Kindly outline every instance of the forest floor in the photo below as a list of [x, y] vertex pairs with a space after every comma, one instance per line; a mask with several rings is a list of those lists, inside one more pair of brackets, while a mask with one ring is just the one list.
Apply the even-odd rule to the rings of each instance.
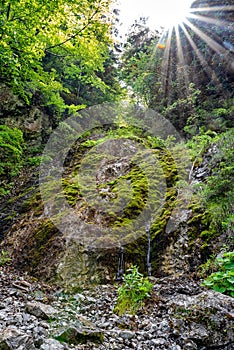
[[71, 295], [55, 287], [40, 283], [28, 275], [20, 273], [9, 266], [0, 267], [0, 349], [15, 350], [30, 350], [39, 349], [43, 350], [88, 349], [132, 349], [145, 350], [150, 349], [173, 350], [200, 350], [211, 349], [234, 350], [233, 338], [234, 314], [234, 299], [213, 291], [207, 291], [196, 282], [181, 276], [177, 277], [151, 278], [154, 286], [151, 296], [145, 304], [136, 315], [127, 314], [120, 316], [116, 315], [113, 310], [117, 299], [117, 285], [100, 285], [89, 289], [85, 289]]

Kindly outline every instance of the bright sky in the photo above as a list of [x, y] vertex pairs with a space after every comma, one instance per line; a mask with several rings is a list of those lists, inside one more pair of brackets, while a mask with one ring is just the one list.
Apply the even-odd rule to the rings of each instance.
[[151, 28], [154, 29], [161, 26], [165, 27], [169, 27], [176, 24], [180, 23], [185, 18], [189, 11], [189, 9], [193, 0], [118, 0], [119, 4], [120, 12], [120, 20], [123, 24], [121, 31], [122, 35], [130, 25], [137, 19], [141, 16], [149, 17], [149, 21], [148, 23]]

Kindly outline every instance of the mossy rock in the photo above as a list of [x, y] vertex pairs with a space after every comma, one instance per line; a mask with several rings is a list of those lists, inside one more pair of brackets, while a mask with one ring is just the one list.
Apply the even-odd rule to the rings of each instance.
[[97, 330], [83, 329], [84, 328], [79, 329], [71, 326], [63, 331], [57, 336], [54, 338], [61, 342], [64, 342], [68, 344], [78, 345], [79, 344], [84, 344], [89, 342], [98, 343], [102, 343], [104, 340], [104, 335], [102, 331]]

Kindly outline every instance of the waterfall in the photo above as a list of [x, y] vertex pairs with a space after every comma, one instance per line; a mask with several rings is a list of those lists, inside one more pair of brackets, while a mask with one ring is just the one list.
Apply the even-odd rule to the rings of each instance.
[[146, 231], [148, 240], [147, 255], [147, 259], [146, 263], [147, 269], [147, 273], [150, 277], [151, 275], [151, 238], [150, 231], [150, 227], [149, 223], [146, 227]]
[[121, 246], [120, 245], [118, 256], [118, 267], [116, 279], [117, 281], [121, 281], [123, 280], [124, 268], [125, 261], [124, 256], [125, 255], [124, 252], [124, 248]]

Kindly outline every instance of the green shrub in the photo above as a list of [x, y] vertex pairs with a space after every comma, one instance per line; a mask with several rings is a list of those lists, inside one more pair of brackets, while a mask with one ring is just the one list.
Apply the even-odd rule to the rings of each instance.
[[34, 157], [29, 157], [26, 159], [24, 164], [26, 165], [33, 166], [38, 166], [42, 163], [41, 162], [42, 157], [40, 156], [32, 156]]
[[21, 159], [23, 151], [24, 144], [23, 135], [19, 129], [15, 128], [12, 129], [5, 125], [0, 125], [0, 175], [13, 176], [18, 173], [21, 166]]
[[202, 284], [203, 285], [213, 289], [214, 290], [221, 293], [229, 295], [233, 297], [234, 297], [234, 252], [226, 252], [228, 253], [224, 253], [222, 258], [217, 258], [216, 261], [216, 266], [218, 267], [218, 271], [213, 273], [207, 278], [206, 278]]
[[127, 270], [128, 273], [124, 275], [123, 283], [118, 289], [118, 296], [117, 303], [114, 310], [117, 314], [121, 315], [127, 312], [131, 314], [135, 314], [144, 304], [144, 300], [150, 296], [149, 294], [153, 287], [153, 284], [149, 282], [148, 278], [144, 278], [142, 274], [138, 270], [138, 266], [133, 266]]
[[9, 256], [8, 252], [7, 252], [3, 250], [2, 249], [0, 256], [0, 266], [4, 266], [5, 265], [12, 260], [11, 259]]
[[24, 145], [23, 134], [20, 130], [16, 128], [12, 128], [12, 129], [5, 125], [0, 125], [0, 174], [1, 178], [0, 183], [0, 196], [4, 196], [4, 195], [8, 194], [12, 186], [12, 178], [18, 174], [22, 166], [22, 157]]

